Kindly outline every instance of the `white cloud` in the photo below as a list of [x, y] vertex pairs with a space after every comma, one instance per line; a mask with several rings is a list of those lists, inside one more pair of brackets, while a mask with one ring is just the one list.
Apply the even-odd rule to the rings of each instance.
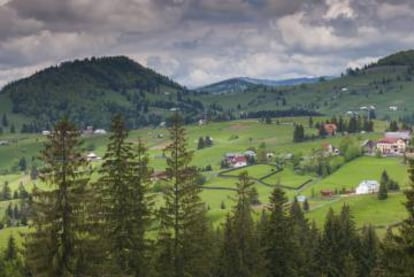
[[236, 76], [248, 76], [260, 78], [278, 78], [337, 74], [347, 67], [364, 64], [372, 59], [414, 46], [414, 35], [411, 31], [414, 21], [414, 9], [409, 0], [394, 1], [388, 0], [326, 0], [322, 1], [278, 0], [125, 0], [121, 3], [111, 0], [69, 0], [65, 1], [47, 0], [13, 0], [6, 4], [4, 0], [0, 1], [0, 84], [25, 75], [45, 64], [56, 64], [62, 61], [94, 55], [126, 55], [190, 87], [198, 86]]

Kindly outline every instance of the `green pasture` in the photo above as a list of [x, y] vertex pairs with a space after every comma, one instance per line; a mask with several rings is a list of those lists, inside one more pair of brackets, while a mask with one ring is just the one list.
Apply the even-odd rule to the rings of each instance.
[[254, 165], [246, 167], [241, 168], [227, 172], [222, 173], [224, 177], [225, 176], [231, 176], [235, 177], [239, 176], [242, 172], [246, 171], [251, 178], [260, 179], [270, 174], [275, 174], [277, 170], [278, 169], [274, 166], [267, 164], [256, 164], [258, 165]]
[[363, 180], [375, 180], [379, 181], [383, 170], [387, 171], [388, 175], [399, 183], [401, 187], [405, 187], [408, 181], [406, 165], [402, 163], [402, 158], [387, 158], [365, 157], [361, 157], [346, 164], [332, 174], [318, 182], [314, 185], [306, 188], [302, 193], [303, 194], [310, 197], [312, 195], [312, 191], [318, 195], [321, 190], [330, 189], [330, 190], [355, 189]]
[[372, 224], [379, 228], [384, 228], [387, 226], [397, 223], [406, 218], [408, 214], [403, 204], [405, 200], [405, 197], [403, 193], [389, 193], [387, 200], [378, 200], [376, 195], [364, 195], [349, 197], [342, 197], [337, 201], [326, 201], [326, 204], [313, 209], [311, 206], [311, 211], [307, 213], [307, 219], [315, 221], [318, 227], [323, 227], [327, 212], [328, 212], [331, 207], [335, 213], [339, 213], [344, 204], [350, 206], [357, 227], [359, 228], [367, 224]]
[[287, 167], [284, 168], [284, 169], [276, 174], [275, 174], [264, 179], [262, 181], [266, 183], [276, 185], [276, 184], [280, 184], [284, 186], [291, 187], [292, 189], [296, 189], [301, 185], [308, 181], [309, 180], [313, 180], [316, 178], [315, 177], [307, 175], [300, 175], [295, 173], [291, 168]]

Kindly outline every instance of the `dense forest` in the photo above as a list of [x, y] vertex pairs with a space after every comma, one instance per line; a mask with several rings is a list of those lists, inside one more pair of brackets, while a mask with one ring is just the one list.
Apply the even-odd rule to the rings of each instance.
[[111, 114], [119, 113], [123, 114], [129, 127], [136, 128], [149, 125], [158, 125], [164, 120], [171, 109], [180, 109], [187, 121], [194, 122], [203, 109], [203, 105], [199, 102], [188, 98], [188, 90], [167, 78], [123, 56], [115, 57], [92, 58], [70, 62], [65, 62], [59, 65], [45, 69], [27, 78], [13, 82], [4, 87], [0, 94], [6, 95], [12, 102], [12, 114], [21, 114], [34, 120], [23, 123], [22, 132], [39, 132], [50, 127], [61, 118], [66, 116], [79, 126], [84, 127], [90, 125], [100, 128], [105, 128], [110, 126]]
[[[323, 228], [319, 230], [313, 222], [308, 222], [304, 215], [307, 210], [307, 202], [301, 204], [296, 200], [289, 202], [283, 190], [276, 186], [261, 214], [255, 217], [255, 196], [253, 183], [246, 172], [240, 174], [233, 208], [221, 226], [212, 227], [206, 215], [208, 208], [199, 197], [201, 187], [196, 184], [197, 169], [191, 166], [192, 152], [187, 149], [187, 138], [182, 118], [176, 113], [170, 120], [170, 144], [165, 147], [166, 171], [162, 205], [156, 206], [152, 192], [151, 170], [145, 146], [140, 140], [135, 144], [129, 142], [127, 128], [122, 116], [116, 116], [112, 122], [111, 135], [101, 168], [93, 169], [82, 154], [80, 133], [73, 124], [66, 119], [57, 123], [41, 153], [42, 165], [38, 176], [51, 187], [47, 190], [34, 189], [29, 198], [28, 221], [30, 228], [22, 248], [16, 246], [15, 238], [10, 237], [6, 250], [1, 255], [0, 276], [75, 276], [169, 276], [173, 277], [192, 276], [250, 277], [267, 276], [414, 276], [414, 244], [414, 160], [408, 159], [409, 167], [410, 190], [405, 191], [408, 216], [399, 226], [388, 230], [384, 239], [380, 240], [370, 225], [357, 230], [350, 208], [344, 205], [339, 215], [329, 210]], [[91, 178], [96, 173], [99, 178]]]

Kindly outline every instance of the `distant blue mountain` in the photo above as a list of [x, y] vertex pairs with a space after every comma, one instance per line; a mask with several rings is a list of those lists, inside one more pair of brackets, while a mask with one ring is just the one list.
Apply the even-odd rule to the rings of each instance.
[[[225, 80], [215, 83], [211, 84], [195, 89], [195, 91], [211, 93], [212, 94], [223, 94], [236, 92], [243, 91], [253, 88], [257, 86], [278, 87], [283, 86], [293, 86], [303, 84], [315, 83], [320, 81], [321, 77], [307, 77], [290, 79], [278, 80], [260, 79], [245, 77], [238, 77]], [[326, 79], [330, 79], [333, 77], [322, 77]]]

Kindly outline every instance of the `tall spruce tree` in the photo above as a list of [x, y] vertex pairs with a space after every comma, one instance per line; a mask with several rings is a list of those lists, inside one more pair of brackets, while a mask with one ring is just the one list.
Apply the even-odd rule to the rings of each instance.
[[389, 230], [384, 240], [381, 248], [382, 250], [379, 266], [381, 275], [377, 274], [380, 276], [414, 276], [414, 266], [413, 268], [414, 260], [414, 156], [410, 153], [408, 156], [408, 174], [410, 186], [404, 193], [407, 199], [404, 204], [408, 213], [408, 218], [405, 219], [400, 226], [398, 234], [393, 234], [392, 230]]
[[87, 241], [92, 237], [85, 225], [85, 205], [90, 196], [87, 189], [89, 178], [88, 164], [81, 151], [80, 133], [72, 123], [65, 119], [56, 124], [53, 132], [49, 135], [41, 156], [44, 165], [40, 176], [43, 182], [49, 185], [49, 190], [34, 189], [33, 194], [30, 230], [27, 235], [26, 252], [26, 261], [33, 276], [63, 277], [70, 276], [84, 276], [93, 275], [90, 271], [90, 262], [83, 258], [87, 256], [92, 260], [91, 254], [87, 254]]
[[286, 208], [287, 200], [284, 191], [277, 186], [273, 191], [270, 197], [270, 214], [267, 226], [264, 247], [263, 251], [265, 256], [267, 269], [267, 276], [277, 277], [278, 276], [299, 276], [299, 274], [296, 262], [297, 245], [294, 237], [292, 220], [290, 219]]
[[363, 226], [360, 241], [360, 245], [359, 252], [357, 257], [358, 269], [358, 276], [362, 277], [367, 276], [371, 276], [376, 264], [378, 259], [379, 249], [379, 240], [376, 234], [375, 229], [372, 225]]
[[252, 217], [251, 196], [252, 190], [254, 183], [249, 177], [246, 170], [239, 175], [239, 180], [237, 183], [237, 193], [236, 204], [233, 208], [232, 215], [227, 217], [224, 229], [224, 241], [218, 261], [220, 267], [217, 276], [226, 277], [236, 277], [263, 276], [263, 259], [261, 258], [260, 245], [256, 231], [255, 224]]
[[128, 133], [122, 116], [118, 115], [113, 118], [111, 129], [111, 134], [100, 172], [101, 176], [95, 185], [95, 189], [97, 194], [95, 207], [91, 209], [95, 216], [96, 225], [101, 232], [101, 246], [106, 255], [105, 259], [111, 266], [107, 268], [112, 274], [119, 275], [126, 274], [137, 277], [149, 275], [148, 242], [145, 238], [145, 233], [151, 221], [150, 212], [151, 214], [152, 200], [147, 195], [149, 187], [151, 171], [148, 165], [148, 157], [144, 146], [140, 140], [136, 149], [131, 142], [127, 141]]
[[299, 276], [313, 276], [312, 270], [314, 261], [313, 260], [313, 255], [316, 250], [318, 236], [315, 236], [314, 230], [311, 230], [311, 227], [308, 221], [305, 217], [299, 203], [296, 198], [295, 198], [290, 208], [289, 214], [292, 226], [292, 234], [294, 238], [294, 244], [292, 250], [296, 253], [295, 264], [295, 270]]
[[169, 185], [164, 195], [165, 205], [160, 210], [160, 226], [158, 248], [158, 257], [157, 268], [159, 276], [170, 276], [174, 277], [189, 276], [209, 276], [211, 264], [210, 237], [211, 239], [206, 213], [207, 212], [205, 204], [201, 200], [199, 194], [200, 190], [195, 181], [197, 173], [196, 168], [190, 165], [192, 158], [193, 152], [187, 150], [186, 133], [180, 115], [176, 113], [171, 120], [172, 125], [169, 129], [171, 142], [164, 150], [167, 163], [166, 171], [167, 175], [166, 181]]
[[345, 205], [342, 208], [341, 212], [337, 217], [334, 213], [332, 209], [329, 210], [325, 221], [325, 224], [319, 247], [319, 259], [318, 263], [320, 268], [320, 274], [324, 276], [352, 276], [356, 274], [357, 263], [356, 262], [357, 256], [359, 252], [358, 237], [356, 232], [355, 225], [349, 206]]

